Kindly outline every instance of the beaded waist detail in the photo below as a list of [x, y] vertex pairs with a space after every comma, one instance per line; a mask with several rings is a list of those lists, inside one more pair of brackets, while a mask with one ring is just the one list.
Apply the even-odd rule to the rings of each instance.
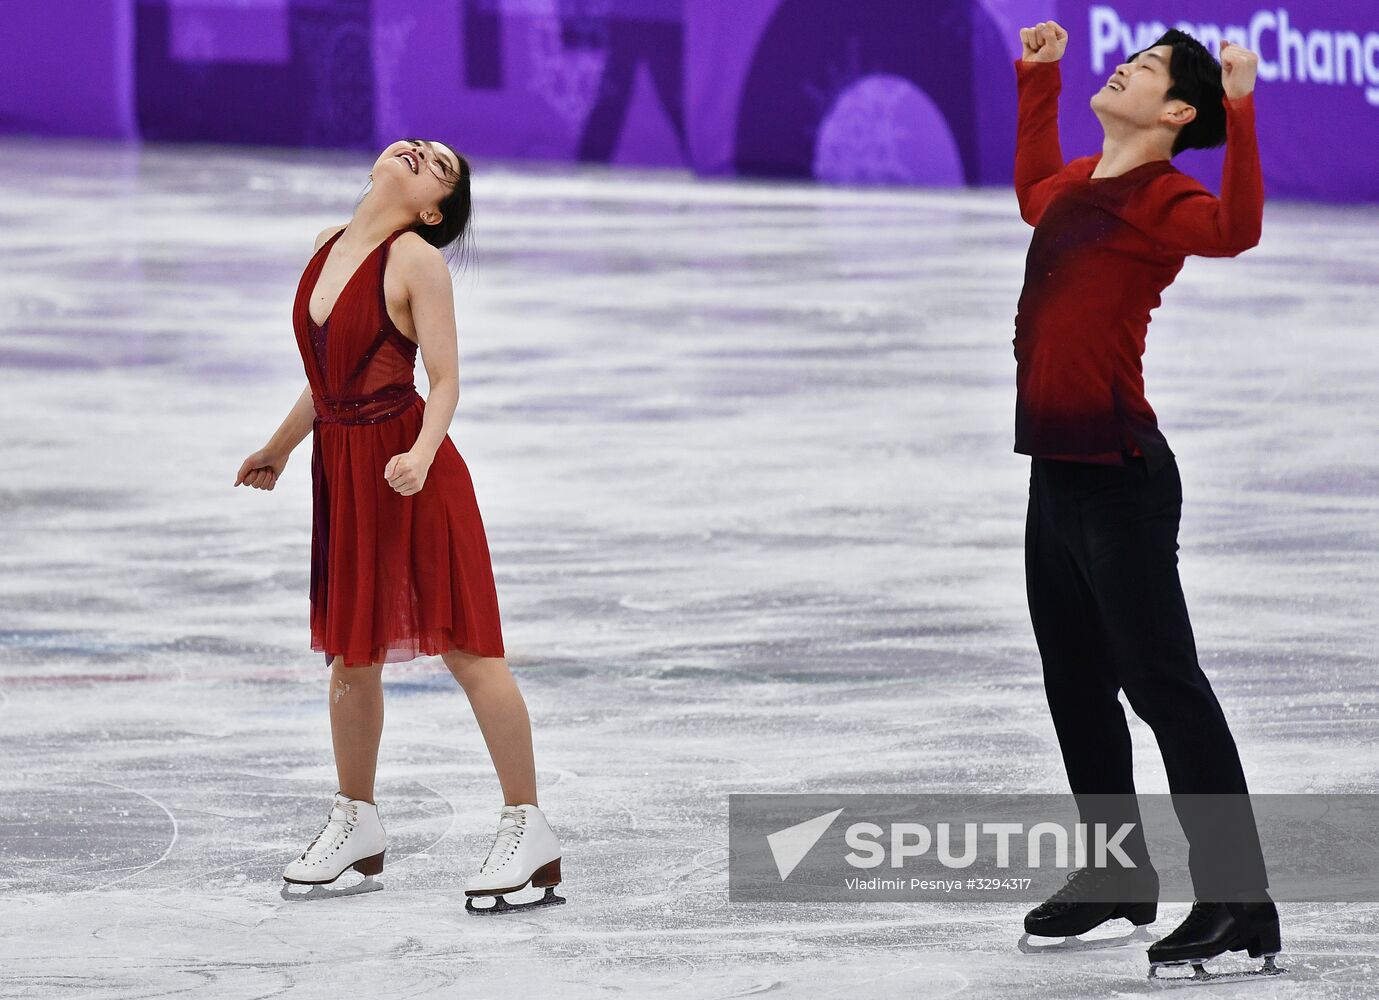
[[359, 425], [375, 424], [397, 418], [411, 406], [414, 401], [421, 398], [413, 384], [388, 387], [370, 395], [349, 397], [333, 397], [313, 396], [317, 422]]

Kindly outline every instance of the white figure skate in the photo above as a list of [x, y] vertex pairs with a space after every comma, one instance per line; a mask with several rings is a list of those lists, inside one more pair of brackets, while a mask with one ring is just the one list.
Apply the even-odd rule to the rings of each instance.
[[[351, 798], [337, 792], [327, 822], [303, 853], [288, 865], [283, 873], [284, 885], [281, 895], [286, 899], [307, 899], [356, 894], [384, 888], [373, 877], [381, 873], [386, 846], [386, 834], [379, 818], [376, 804]], [[353, 885], [330, 889], [325, 888], [334, 883], [350, 868], [364, 876], [363, 880]], [[293, 891], [290, 886], [310, 886], [307, 892]]]
[[[466, 911], [476, 914], [489, 914], [564, 903], [566, 898], [555, 894], [554, 888], [560, 881], [561, 846], [557, 838], [537, 805], [523, 804], [503, 806], [494, 843], [479, 872], [466, 882]], [[542, 899], [510, 904], [503, 895], [524, 889], [528, 885], [546, 890]], [[480, 907], [473, 901], [478, 897], [494, 897], [491, 905]]]

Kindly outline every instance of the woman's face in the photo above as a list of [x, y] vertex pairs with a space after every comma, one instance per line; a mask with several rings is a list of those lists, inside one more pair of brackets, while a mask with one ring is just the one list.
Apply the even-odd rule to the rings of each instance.
[[375, 162], [372, 173], [374, 187], [387, 189], [400, 195], [414, 208], [429, 206], [433, 208], [452, 191], [460, 175], [460, 165], [454, 153], [443, 143], [415, 138], [399, 140], [387, 147]]

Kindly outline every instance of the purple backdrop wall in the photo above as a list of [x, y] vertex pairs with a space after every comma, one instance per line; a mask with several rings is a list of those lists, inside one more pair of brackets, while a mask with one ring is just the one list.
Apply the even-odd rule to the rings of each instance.
[[[1379, 5], [1375, 0], [1312, 0], [1271, 6], [1261, 0], [851, 0], [398, 0], [47, 0], [42, 4], [0, 4], [0, 31], [10, 43], [0, 73], [0, 132], [377, 149], [400, 135], [431, 133], [479, 155], [688, 167], [701, 173], [799, 177], [850, 183], [932, 184], [1005, 183], [1011, 174], [1014, 119], [1013, 70], [1020, 25], [1055, 16], [1072, 32], [1064, 67], [1063, 131], [1068, 157], [1096, 149], [1100, 131], [1085, 102], [1123, 55], [1150, 41], [1165, 26], [1181, 26], [1212, 44], [1223, 35], [1261, 52], [1258, 110], [1269, 194], [1334, 200], [1379, 201]], [[1221, 155], [1187, 153], [1180, 166], [1214, 185]]]
[[[1374, 0], [1325, 0], [1318, 2], [1269, 4], [1254, 0], [1109, 0], [1099, 3], [1061, 1], [1062, 23], [1070, 30], [1070, 48], [1064, 59], [1063, 135], [1065, 156], [1081, 155], [1099, 148], [1100, 134], [1096, 121], [1078, 100], [1100, 88], [1122, 55], [1152, 41], [1165, 26], [1180, 27], [1215, 49], [1223, 36], [1261, 54], [1255, 107], [1268, 195], [1335, 200], [1379, 200], [1379, 4]], [[1180, 157], [1183, 167], [1214, 188], [1219, 186], [1221, 153], [1192, 153]]]

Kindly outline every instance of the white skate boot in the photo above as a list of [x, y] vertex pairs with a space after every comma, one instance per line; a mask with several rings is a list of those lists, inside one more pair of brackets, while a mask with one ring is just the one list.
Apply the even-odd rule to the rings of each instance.
[[[285, 868], [282, 896], [287, 899], [319, 898], [324, 896], [349, 895], [384, 888], [372, 877], [382, 872], [386, 841], [386, 834], [379, 818], [376, 804], [350, 798], [337, 791], [327, 822], [303, 853]], [[332, 890], [325, 889], [351, 867], [365, 877], [354, 885]], [[293, 892], [290, 885], [311, 886], [308, 892]]]
[[[467, 880], [466, 887], [466, 910], [477, 915], [564, 903], [566, 899], [555, 894], [554, 887], [561, 881], [560, 868], [561, 850], [559, 841], [537, 805], [524, 804], [503, 806], [495, 841], [478, 874]], [[544, 887], [546, 891], [542, 898], [528, 902], [508, 903], [503, 894], [519, 891], [529, 884], [536, 888]], [[474, 897], [494, 897], [493, 904], [483, 907], [474, 906]]]

